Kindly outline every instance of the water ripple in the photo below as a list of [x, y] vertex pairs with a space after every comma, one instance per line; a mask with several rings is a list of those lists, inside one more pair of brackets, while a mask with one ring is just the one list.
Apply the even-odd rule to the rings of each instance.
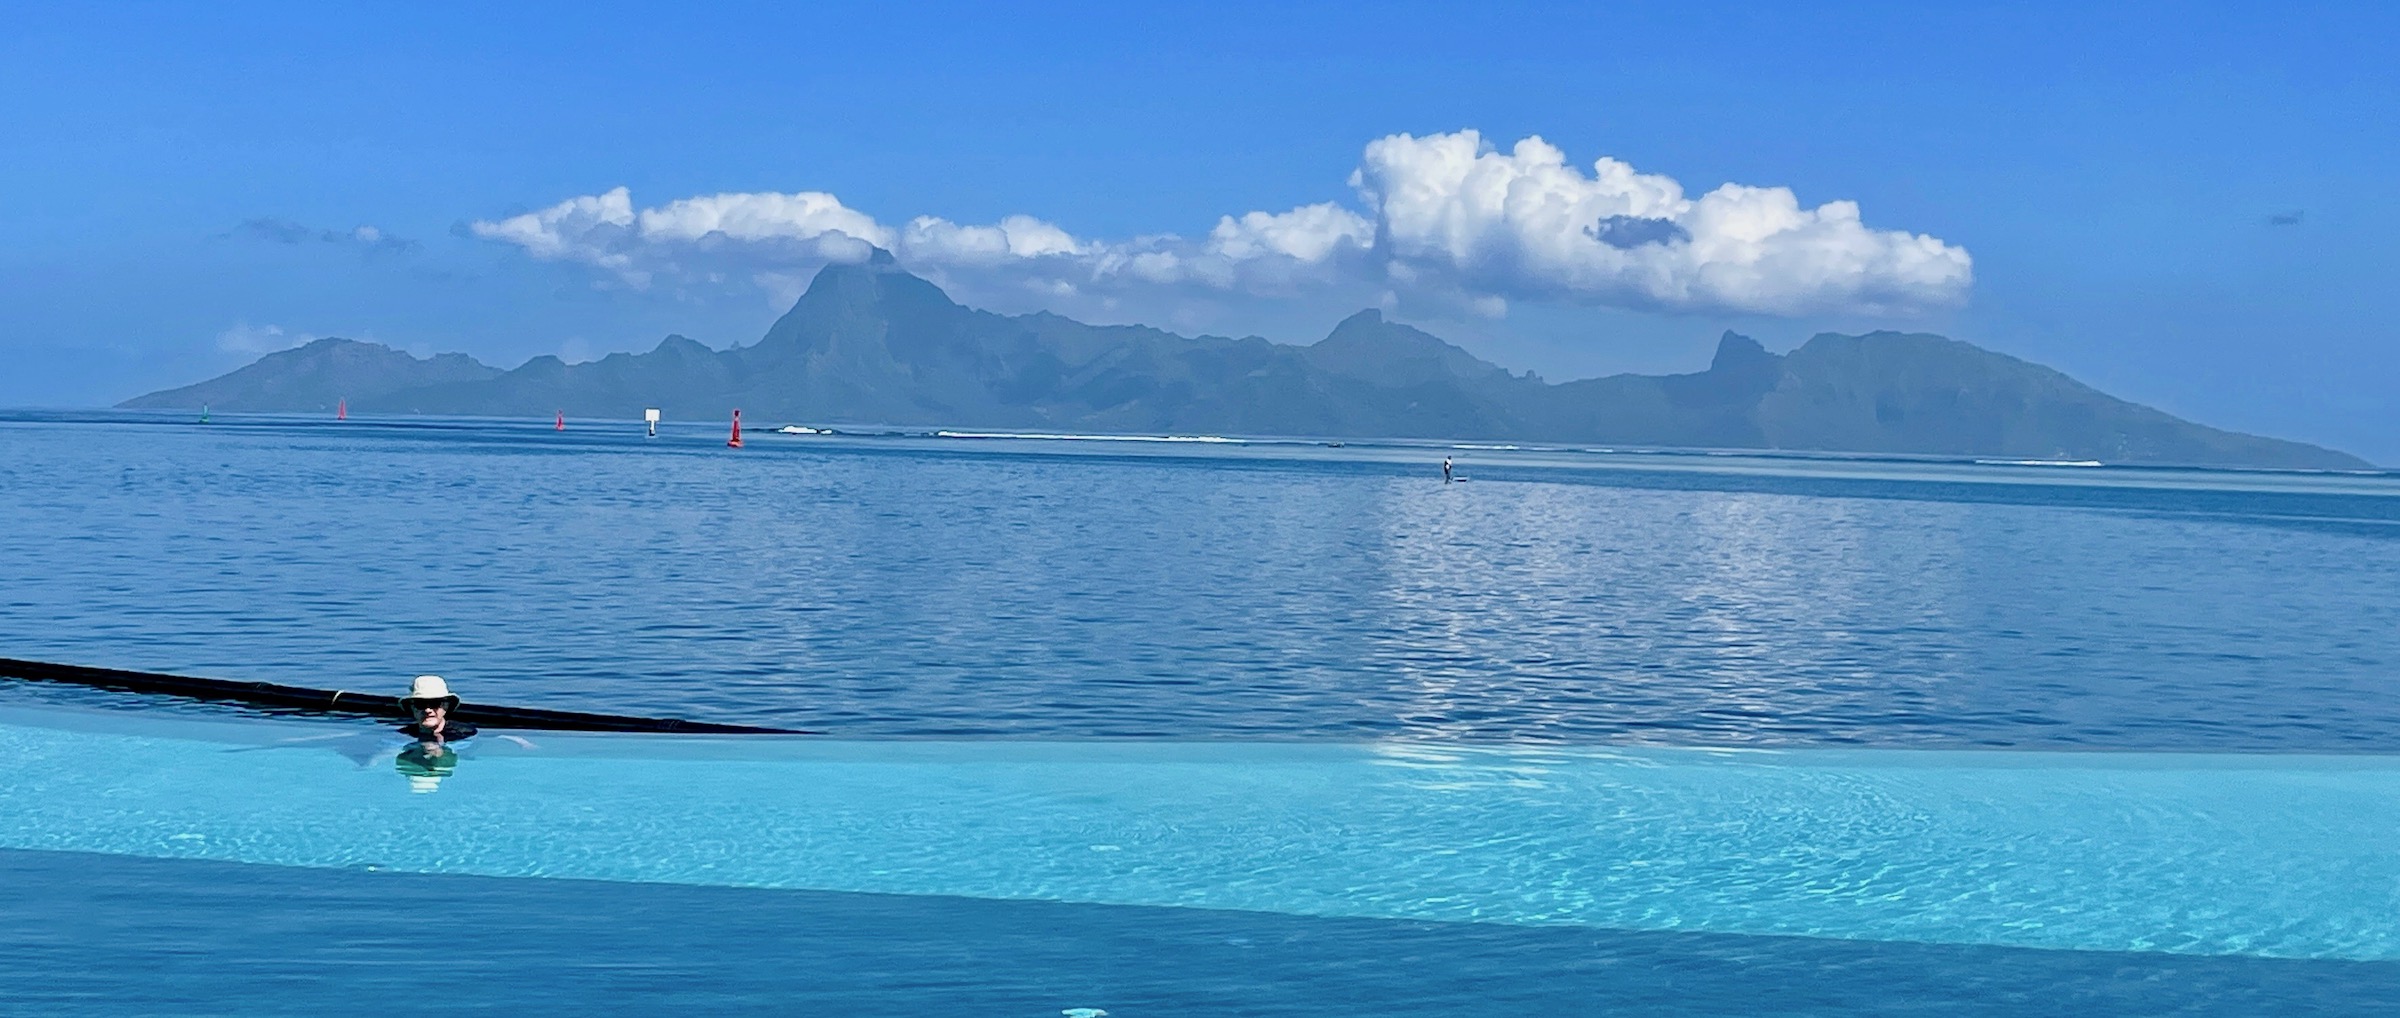
[[390, 687], [432, 670], [486, 700], [816, 727], [861, 735], [1411, 738], [1466, 741], [2038, 746], [2271, 750], [2400, 751], [2400, 700], [2389, 696], [2400, 655], [2400, 502], [2353, 478], [2326, 490], [2249, 475], [2164, 481], [2079, 469], [2075, 483], [1965, 483], [1958, 477], [2005, 467], [1875, 465], [1674, 472], [1537, 452], [1477, 451], [1476, 484], [1441, 486], [1400, 450], [1206, 449], [1165, 454], [1079, 454], [829, 439], [728, 453], [693, 438], [651, 444], [489, 428], [216, 428], [1, 421], [0, 654], [347, 688]]

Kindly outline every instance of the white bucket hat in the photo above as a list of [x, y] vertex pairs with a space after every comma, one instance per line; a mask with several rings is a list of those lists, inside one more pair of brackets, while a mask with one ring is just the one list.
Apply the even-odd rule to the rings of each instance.
[[455, 708], [459, 701], [458, 697], [451, 693], [442, 677], [428, 674], [418, 676], [413, 679], [409, 694], [403, 698], [403, 706], [407, 706], [415, 701], [426, 701], [437, 700], [444, 701], [447, 707]]

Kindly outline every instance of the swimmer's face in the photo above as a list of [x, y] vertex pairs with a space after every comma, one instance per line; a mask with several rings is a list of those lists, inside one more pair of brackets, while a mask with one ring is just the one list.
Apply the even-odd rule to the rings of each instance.
[[437, 730], [443, 727], [446, 721], [447, 707], [446, 703], [439, 701], [419, 702], [413, 706], [417, 723], [425, 727]]

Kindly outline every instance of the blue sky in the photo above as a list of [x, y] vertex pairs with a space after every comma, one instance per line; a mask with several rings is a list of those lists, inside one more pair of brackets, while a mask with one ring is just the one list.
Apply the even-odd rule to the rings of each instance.
[[[1111, 5], [1006, 13], [975, 6], [518, 6], [499, 16], [460, 8], [267, 6], [15, 7], [0, 32], [0, 353], [0, 405], [97, 405], [211, 375], [309, 335], [367, 337], [419, 352], [461, 350], [505, 366], [545, 352], [585, 358], [683, 333], [717, 346], [754, 340], [816, 263], [840, 253], [826, 222], [855, 223], [972, 304], [1310, 342], [1355, 308], [1376, 302], [1494, 360], [1551, 377], [1699, 368], [1726, 327], [1787, 349], [1819, 329], [1926, 328], [2051, 365], [2111, 392], [2215, 425], [2309, 440], [2400, 463], [2399, 201], [2394, 9], [2388, 6], [2024, 5], [1485, 5]], [[1581, 234], [1546, 235], [1538, 213], [1484, 214], [1440, 176], [1468, 130], [1487, 147], [1478, 172], [1557, 186], [1588, 218]], [[1716, 259], [1667, 255], [1749, 235], [1710, 225], [1711, 194], [1730, 181], [1761, 202], [1788, 188], [1805, 226]], [[542, 213], [626, 188], [621, 217]], [[1590, 231], [1589, 210], [1627, 201], [1622, 244]], [[1622, 194], [1593, 181], [1603, 156], [1640, 175]], [[1517, 144], [1532, 136], [1557, 150], [1558, 166]], [[1636, 245], [1659, 230], [1684, 245]]]

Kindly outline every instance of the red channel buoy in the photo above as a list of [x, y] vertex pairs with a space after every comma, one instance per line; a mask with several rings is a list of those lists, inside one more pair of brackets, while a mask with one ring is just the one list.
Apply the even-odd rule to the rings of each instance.
[[741, 433], [740, 412], [738, 408], [733, 410], [731, 435], [727, 444], [730, 448], [741, 448], [743, 444]]

